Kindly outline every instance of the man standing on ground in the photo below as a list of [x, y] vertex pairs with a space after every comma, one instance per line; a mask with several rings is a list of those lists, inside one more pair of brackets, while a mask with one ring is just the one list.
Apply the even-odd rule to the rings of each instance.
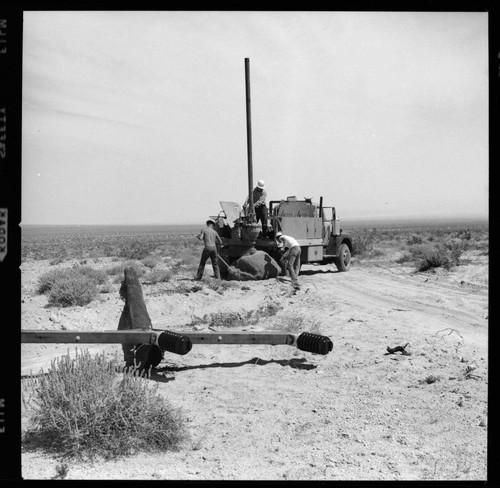
[[220, 273], [218, 261], [218, 251], [217, 246], [222, 244], [221, 238], [215, 229], [215, 221], [209, 218], [206, 222], [206, 228], [201, 230], [200, 233], [196, 237], [204, 242], [204, 246], [196, 278], [196, 280], [201, 280], [204, 272], [205, 265], [209, 257], [211, 260], [215, 278], [220, 279]]
[[298, 281], [298, 277], [300, 270], [301, 263], [300, 258], [301, 252], [301, 248], [297, 241], [293, 237], [285, 235], [281, 231], [277, 232], [275, 237], [279, 248], [285, 249], [285, 252], [282, 259], [286, 262], [286, 268], [289, 272], [293, 287], [296, 289], [300, 289], [300, 285]]

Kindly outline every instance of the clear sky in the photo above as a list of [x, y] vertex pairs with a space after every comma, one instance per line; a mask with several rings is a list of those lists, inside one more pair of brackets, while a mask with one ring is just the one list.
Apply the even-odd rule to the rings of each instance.
[[324, 205], [334, 205], [341, 218], [488, 217], [488, 13], [477, 12], [248, 12], [28, 11], [24, 13], [23, 67], [22, 224], [194, 224], [220, 212], [219, 201], [244, 202], [248, 190], [244, 58], [250, 58], [254, 185], [259, 178], [265, 180], [269, 199], [278, 200], [288, 196], [324, 198]]

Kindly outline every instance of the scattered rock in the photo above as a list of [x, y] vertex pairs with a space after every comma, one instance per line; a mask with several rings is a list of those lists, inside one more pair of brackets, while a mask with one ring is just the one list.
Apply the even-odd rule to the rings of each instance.
[[479, 426], [483, 427], [487, 427], [485, 426], [487, 425], [485, 420], [483, 419], [482, 419], [479, 424]]
[[430, 384], [434, 383], [439, 380], [436, 376], [432, 375], [428, 375], [430, 376], [426, 377], [424, 381], [428, 384]]

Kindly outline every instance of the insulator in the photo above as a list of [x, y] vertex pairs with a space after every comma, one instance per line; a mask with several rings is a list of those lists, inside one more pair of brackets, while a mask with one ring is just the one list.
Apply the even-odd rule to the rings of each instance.
[[297, 339], [297, 348], [301, 350], [313, 353], [325, 355], [329, 353], [333, 348], [333, 343], [328, 337], [316, 334], [304, 332], [299, 335]]
[[181, 355], [185, 355], [190, 351], [192, 347], [192, 343], [190, 338], [177, 333], [168, 331], [164, 331], [159, 335], [158, 340], [158, 345], [162, 351], [166, 351]]

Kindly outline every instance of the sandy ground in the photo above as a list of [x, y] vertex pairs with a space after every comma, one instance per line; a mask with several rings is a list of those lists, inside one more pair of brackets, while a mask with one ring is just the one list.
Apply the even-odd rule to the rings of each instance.
[[[291, 346], [197, 345], [185, 357], [167, 353], [153, 379], [166, 399], [185, 413], [191, 438], [180, 451], [157, 454], [138, 454], [116, 461], [70, 462], [66, 479], [301, 480], [485, 480], [487, 447], [488, 321], [488, 257], [469, 252], [467, 264], [448, 271], [415, 273], [414, 269], [387, 261], [355, 262], [348, 273], [340, 273], [332, 266], [303, 266], [300, 277], [302, 289], [294, 295], [289, 281], [274, 280], [238, 283], [220, 294], [206, 286], [200, 291], [181, 294], [171, 292], [180, 282], [143, 285], [143, 294], [154, 328], [181, 331], [193, 330], [192, 319], [214, 311], [253, 311], [268, 300], [284, 306], [277, 315], [264, 318], [247, 330], [312, 331], [331, 337], [334, 351], [325, 356], [303, 352]], [[47, 297], [36, 294], [36, 280], [49, 266], [46, 261], [29, 261], [22, 263], [22, 327], [28, 329], [115, 330], [123, 307], [116, 288], [85, 307], [47, 308]], [[51, 359], [74, 349], [72, 345], [22, 344], [22, 375], [49, 368]], [[22, 472], [25, 479], [54, 478], [60, 459], [41, 452], [22, 452]], [[386, 354], [386, 346], [406, 345], [411, 355]], [[121, 345], [88, 346], [91, 351], [121, 352]], [[468, 365], [475, 365], [474, 376], [467, 378], [464, 373]], [[197, 324], [198, 330], [208, 330], [206, 324]], [[103, 259], [95, 267], [111, 265]], [[432, 375], [437, 381], [426, 381]]]

